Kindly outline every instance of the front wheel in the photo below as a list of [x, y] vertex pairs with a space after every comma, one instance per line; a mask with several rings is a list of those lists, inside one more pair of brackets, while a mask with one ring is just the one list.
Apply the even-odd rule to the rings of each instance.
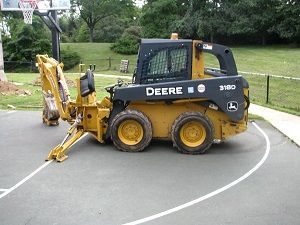
[[149, 144], [152, 138], [152, 127], [150, 122], [148, 118], [142, 113], [138, 111], [134, 110], [126, 110], [116, 115], [111, 124], [111, 138], [116, 148], [122, 151], [131, 152], [139, 152], [144, 150]]
[[172, 137], [173, 145], [177, 148], [179, 152], [187, 154], [202, 154], [208, 149], [209, 149], [213, 142], [214, 136], [214, 129], [213, 125], [209, 119], [204, 115], [200, 113], [196, 112], [187, 112], [182, 114], [177, 118], [173, 124], [172, 129]]

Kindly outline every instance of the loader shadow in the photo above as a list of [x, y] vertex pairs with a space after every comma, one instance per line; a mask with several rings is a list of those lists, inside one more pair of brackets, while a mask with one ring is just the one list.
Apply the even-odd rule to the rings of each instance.
[[236, 142], [226, 141], [218, 144], [213, 144], [210, 149], [207, 150], [206, 154], [216, 155], [229, 154], [239, 154], [243, 152], [242, 150], [243, 146]]
[[[116, 154], [168, 154], [172, 155], [176, 154], [187, 155], [185, 154], [179, 153], [175, 147], [173, 147], [172, 141], [164, 140], [152, 140], [148, 147], [142, 152], [123, 152], [115, 148], [112, 142], [106, 143], [99, 143], [96, 139], [89, 135], [86, 139], [79, 144], [75, 150], [74, 148], [74, 155], [76, 152], [84, 150], [86, 152], [110, 152]], [[244, 151], [250, 151], [254, 148], [249, 145], [245, 146], [242, 142], [235, 140], [228, 140], [218, 144], [214, 144], [203, 154], [198, 155], [201, 157], [201, 155], [213, 155], [234, 154], [241, 154], [246, 152]], [[190, 156], [197, 156], [197, 155], [192, 155]]]

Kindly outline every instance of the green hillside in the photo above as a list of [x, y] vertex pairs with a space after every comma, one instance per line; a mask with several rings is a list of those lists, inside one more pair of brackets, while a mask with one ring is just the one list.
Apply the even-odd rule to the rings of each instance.
[[238, 68], [239, 71], [255, 72], [285, 76], [300, 77], [300, 66], [299, 62], [300, 56], [300, 48], [290, 48], [286, 46], [270, 46], [264, 47], [258, 46], [254, 47], [253, 46], [249, 47], [237, 47], [233, 48], [233, 52], [235, 57]]
[[[129, 70], [131, 74], [134, 70], [136, 62], [136, 55], [124, 55], [118, 54], [110, 50], [110, 43], [61, 43], [61, 49], [63, 50], [68, 48], [71, 50], [76, 52], [80, 55], [82, 63], [87, 65], [92, 64], [96, 64], [96, 72], [106, 73], [111, 74], [115, 74], [119, 70], [121, 59], [125, 59], [129, 60]], [[73, 68], [70, 72], [77, 72], [79, 68]], [[109, 63], [110, 60], [111, 66]]]

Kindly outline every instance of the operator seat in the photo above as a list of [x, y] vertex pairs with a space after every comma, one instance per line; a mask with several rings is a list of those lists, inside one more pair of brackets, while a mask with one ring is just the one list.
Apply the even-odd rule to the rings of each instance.
[[92, 71], [88, 69], [84, 76], [83, 75], [80, 79], [80, 92], [82, 97], [85, 97], [95, 91], [94, 76]]

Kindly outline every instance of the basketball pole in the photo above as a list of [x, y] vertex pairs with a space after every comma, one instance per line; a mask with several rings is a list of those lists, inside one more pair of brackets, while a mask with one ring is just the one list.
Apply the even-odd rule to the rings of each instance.
[[35, 14], [39, 15], [40, 17], [50, 30], [51, 31], [52, 39], [52, 57], [58, 61], [60, 61], [60, 33], [62, 33], [62, 31], [59, 25], [57, 14], [57, 11], [55, 10], [51, 10], [46, 13], [35, 12]]
[[[60, 30], [57, 29], [57, 26], [52, 26], [51, 30], [52, 36], [52, 55], [55, 60], [60, 61]], [[55, 24], [59, 26], [58, 21], [57, 12], [58, 11], [54, 10], [50, 12], [51, 16], [53, 19], [55, 23]]]

